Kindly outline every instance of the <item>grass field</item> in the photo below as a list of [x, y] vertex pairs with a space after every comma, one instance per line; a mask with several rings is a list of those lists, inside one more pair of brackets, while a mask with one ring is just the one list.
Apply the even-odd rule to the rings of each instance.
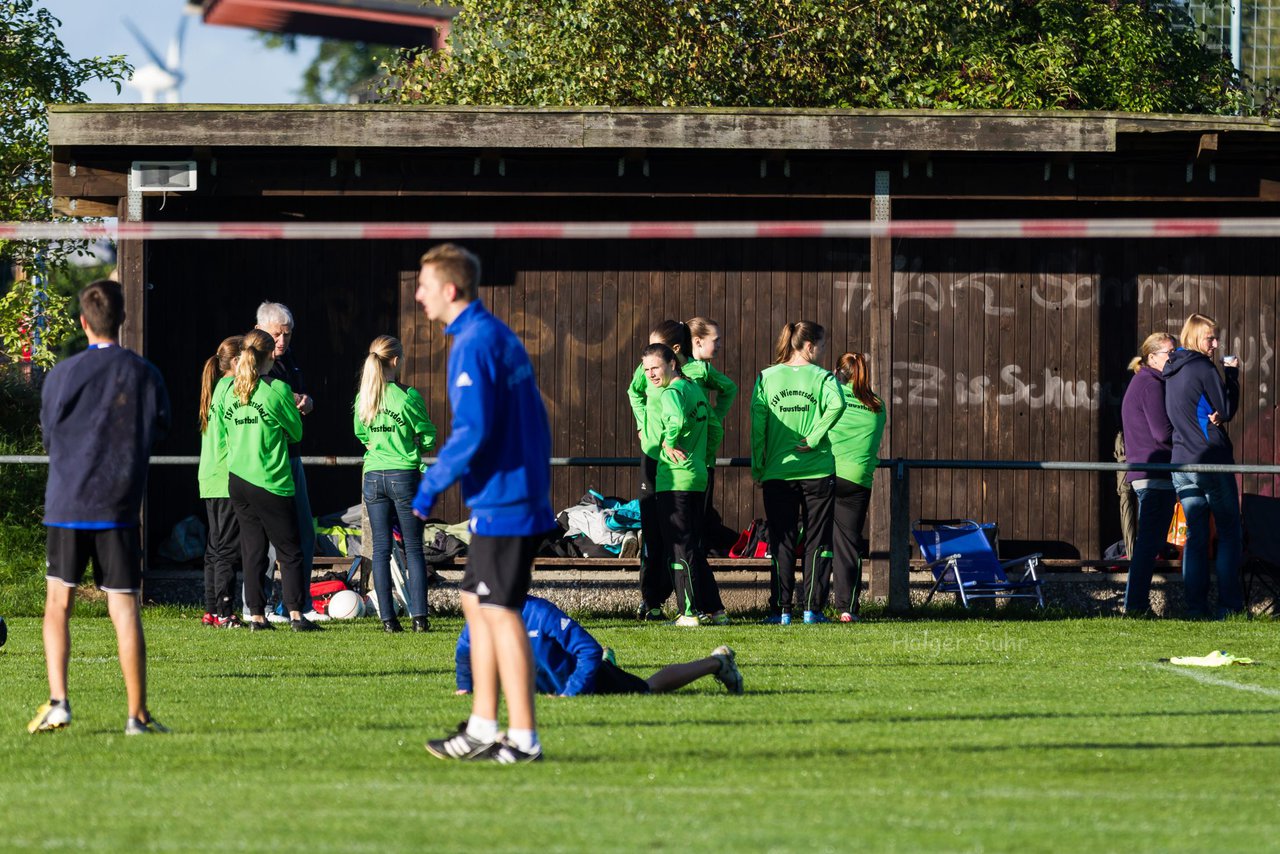
[[[9, 644], [0, 652], [0, 849], [362, 851], [796, 850], [973, 851], [1152, 850], [1242, 851], [1271, 849], [1280, 828], [1280, 639], [1270, 621], [1207, 623], [1116, 620], [881, 620], [854, 626], [732, 627], [690, 630], [613, 620], [583, 622], [618, 652], [620, 665], [645, 675], [662, 664], [701, 656], [724, 641], [737, 649], [748, 693], [732, 698], [710, 678], [670, 696], [539, 700], [545, 763], [515, 767], [480, 767], [435, 761], [421, 747], [467, 715], [467, 699], [452, 696], [452, 652], [459, 620], [439, 620], [431, 635], [382, 635], [369, 620], [337, 625], [316, 636], [202, 630], [197, 614], [151, 608], [145, 618], [151, 656], [152, 709], [176, 734], [125, 740], [123, 699], [109, 621], [88, 614], [73, 621], [72, 728], [30, 737], [23, 726], [46, 692], [38, 619], [11, 619]], [[1160, 664], [1157, 659], [1219, 649], [1253, 657], [1257, 666], [1203, 671]]]

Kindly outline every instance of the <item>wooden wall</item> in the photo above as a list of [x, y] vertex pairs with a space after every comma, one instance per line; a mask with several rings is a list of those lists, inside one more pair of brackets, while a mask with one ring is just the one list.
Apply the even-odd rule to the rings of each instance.
[[[749, 456], [749, 397], [754, 374], [770, 363], [776, 331], [786, 320], [815, 319], [830, 328], [827, 365], [846, 349], [888, 353], [888, 364], [873, 364], [877, 389], [892, 401], [884, 456], [950, 459], [1110, 460], [1128, 360], [1146, 331], [1162, 327], [1176, 333], [1187, 313], [1198, 310], [1217, 316], [1244, 365], [1242, 411], [1231, 429], [1240, 462], [1275, 462], [1277, 443], [1275, 412], [1277, 246], [1266, 241], [894, 241], [887, 290], [875, 287], [868, 241], [807, 240], [602, 242], [556, 241], [472, 242], [487, 268], [483, 298], [526, 342], [550, 416], [556, 456], [635, 456], [638, 452], [625, 392], [650, 328], [663, 318], [707, 315], [721, 322], [724, 347], [718, 366], [739, 383], [741, 395], [729, 417], [722, 456]], [[150, 357], [162, 368], [175, 401], [176, 429], [160, 453], [197, 453], [195, 414], [199, 367], [223, 336], [250, 328], [257, 303], [268, 298], [288, 303], [299, 320], [295, 348], [319, 405], [306, 422], [308, 454], [357, 454], [348, 409], [368, 341], [385, 331], [401, 335], [409, 352], [405, 379], [421, 389], [444, 439], [450, 422], [443, 382], [448, 341], [412, 302], [417, 257], [425, 246], [352, 242], [155, 244], [148, 248]], [[1004, 541], [1023, 541], [1059, 556], [1095, 557], [1119, 536], [1113, 476], [1092, 474], [935, 471], [914, 474], [913, 514], [928, 517], [978, 517], [999, 522]], [[556, 468], [553, 500], [558, 509], [577, 500], [589, 487], [628, 498], [637, 494], [635, 468]], [[193, 469], [156, 469], [152, 481], [153, 531], [162, 532], [188, 512], [199, 512]], [[716, 501], [728, 524], [739, 528], [764, 511], [745, 469], [722, 472]], [[359, 502], [358, 470], [310, 469], [313, 507], [320, 514]], [[886, 551], [884, 504], [879, 501], [872, 522], [874, 551]], [[1273, 478], [1245, 478], [1246, 489], [1275, 495]], [[463, 517], [455, 490], [439, 508], [450, 519]], [[877, 316], [890, 333], [877, 351], [870, 335]]]

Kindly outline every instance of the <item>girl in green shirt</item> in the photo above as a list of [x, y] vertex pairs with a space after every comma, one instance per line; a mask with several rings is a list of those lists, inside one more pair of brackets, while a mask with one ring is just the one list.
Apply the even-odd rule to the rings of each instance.
[[[656, 482], [661, 445], [661, 415], [658, 402], [663, 389], [649, 382], [642, 362], [637, 367], [627, 393], [634, 416], [643, 454], [639, 501], [642, 539], [644, 546], [641, 556], [640, 581], [642, 602], [636, 616], [642, 620], [664, 620], [662, 606], [673, 591], [673, 581], [665, 555], [667, 551], [655, 503], [657, 489]], [[693, 347], [687, 325], [680, 321], [668, 319], [658, 324], [649, 335], [648, 344], [663, 344], [672, 351], [678, 365], [683, 365]]]
[[287, 450], [288, 444], [301, 440], [303, 425], [289, 384], [266, 376], [273, 366], [275, 342], [269, 334], [256, 329], [244, 334], [232, 384], [222, 413], [227, 438], [230, 497], [240, 529], [241, 553], [245, 576], [245, 599], [250, 615], [250, 630], [271, 630], [272, 624], [266, 620], [262, 568], [267, 564], [268, 545], [274, 545], [281, 569], [285, 605], [294, 631], [317, 631], [321, 627], [302, 616], [309, 579], [303, 561], [297, 515], [293, 499], [294, 485]]
[[384, 630], [393, 633], [404, 631], [395, 615], [390, 572], [393, 518], [399, 522], [405, 556], [410, 615], [415, 633], [429, 630], [426, 569], [423, 553], [423, 522], [412, 512], [412, 502], [419, 484], [423, 453], [433, 447], [437, 430], [429, 419], [425, 403], [417, 390], [398, 383], [404, 348], [396, 338], [382, 334], [371, 343], [362, 371], [359, 392], [353, 405], [355, 434], [365, 447], [362, 495], [369, 519], [373, 546], [372, 565], [374, 584]]
[[834, 376], [816, 364], [825, 346], [825, 329], [811, 320], [785, 324], [778, 338], [775, 363], [757, 376], [751, 404], [753, 478], [762, 485], [773, 571], [769, 623], [790, 625], [794, 587], [796, 544], [802, 530], [805, 538], [801, 599], [806, 623], [828, 622], [823, 613], [827, 600], [832, 558], [831, 537], [835, 465], [827, 433], [843, 412], [845, 402]]
[[231, 628], [241, 626], [240, 620], [233, 611], [235, 577], [240, 564], [239, 530], [229, 496], [226, 433], [221, 413], [232, 384], [232, 377], [242, 340], [242, 336], [232, 336], [223, 340], [203, 368], [199, 412], [201, 443], [198, 473], [199, 494], [206, 504], [208, 535], [204, 563], [204, 587], [206, 611], [202, 619], [203, 625]]
[[[712, 361], [718, 353], [721, 344], [720, 327], [714, 320], [699, 316], [686, 321], [692, 340], [691, 359], [681, 368], [684, 375], [702, 388], [712, 406], [712, 411], [721, 428], [721, 437], [727, 414], [737, 396], [738, 388], [734, 382], [714, 367]], [[720, 514], [714, 509], [715, 463], [720, 447], [720, 441], [708, 448], [709, 465], [707, 487], [705, 493], [705, 506], [703, 532], [701, 540], [701, 553], [705, 556], [711, 544], [708, 540], [708, 532], [725, 530]]]
[[642, 364], [647, 380], [659, 391], [660, 448], [655, 481], [655, 506], [666, 551], [662, 557], [670, 570], [679, 611], [675, 625], [695, 627], [700, 624], [699, 615], [703, 613], [727, 622], [714, 577], [699, 558], [699, 546], [707, 471], [707, 450], [710, 440], [718, 441], [719, 427], [699, 386], [681, 375], [675, 352], [663, 344], [651, 344], [642, 353]]
[[846, 405], [840, 418], [829, 432], [836, 466], [833, 520], [833, 551], [834, 595], [841, 622], [853, 622], [857, 619], [862, 568], [862, 555], [866, 554], [867, 545], [863, 533], [875, 470], [879, 462], [878, 453], [886, 421], [885, 403], [871, 390], [869, 365], [862, 353], [845, 353], [838, 360], [836, 374]]

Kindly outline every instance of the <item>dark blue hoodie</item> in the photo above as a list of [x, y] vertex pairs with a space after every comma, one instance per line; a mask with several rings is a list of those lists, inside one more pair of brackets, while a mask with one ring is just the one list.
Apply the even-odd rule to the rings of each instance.
[[1233, 445], [1224, 427], [1211, 424], [1208, 417], [1216, 411], [1223, 424], [1235, 416], [1239, 401], [1239, 369], [1232, 367], [1224, 368], [1225, 380], [1208, 357], [1196, 351], [1180, 348], [1172, 353], [1163, 371], [1165, 382], [1165, 408], [1173, 427], [1173, 445], [1171, 463], [1207, 463], [1234, 464]]

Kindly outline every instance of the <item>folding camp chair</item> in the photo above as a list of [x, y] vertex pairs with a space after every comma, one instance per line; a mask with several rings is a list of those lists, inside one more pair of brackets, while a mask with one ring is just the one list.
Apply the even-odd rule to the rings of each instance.
[[[935, 580], [926, 603], [937, 593], [955, 593], [958, 601], [967, 608], [973, 599], [1035, 599], [1040, 607], [1044, 606], [1041, 584], [1036, 572], [1042, 553], [1037, 553], [1002, 562], [998, 559], [994, 545], [994, 525], [983, 525], [971, 520], [916, 520], [911, 529], [923, 557]], [[1024, 568], [1020, 576], [1012, 581], [1005, 571], [1020, 566]]]
[[1242, 523], [1244, 538], [1244, 550], [1241, 572], [1246, 605], [1252, 604], [1256, 597], [1262, 611], [1276, 614], [1280, 601], [1280, 498], [1248, 493], [1244, 493], [1242, 504]]

